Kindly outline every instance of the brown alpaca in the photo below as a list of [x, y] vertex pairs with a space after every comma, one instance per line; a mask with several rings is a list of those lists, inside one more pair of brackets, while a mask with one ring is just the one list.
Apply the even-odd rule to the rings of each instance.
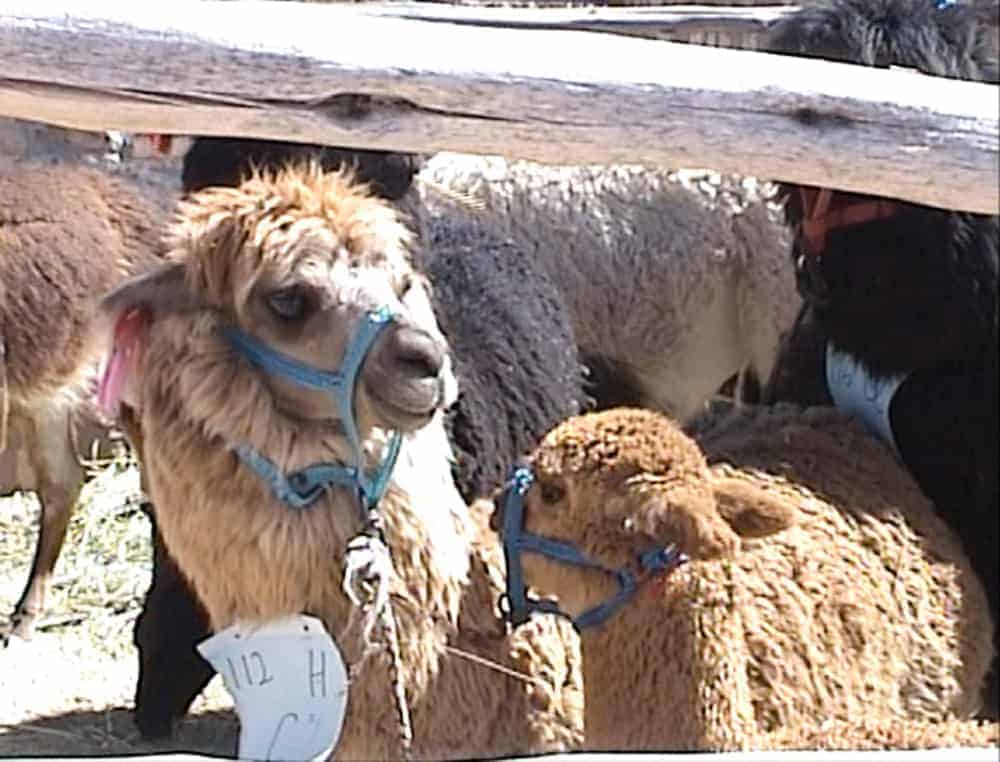
[[861, 750], [866, 751], [928, 749], [991, 749], [1000, 745], [1000, 725], [995, 722], [950, 719], [934, 722], [923, 720], [902, 720], [894, 718], [890, 720], [874, 720], [864, 719], [848, 721], [839, 720], [807, 725], [781, 728], [763, 737], [759, 745], [760, 749]]
[[[213, 630], [305, 612], [321, 618], [349, 665], [357, 664], [363, 649], [356, 613], [342, 589], [346, 544], [364, 528], [357, 496], [351, 489], [330, 486], [308, 508], [292, 509], [233, 450], [247, 445], [286, 474], [319, 463], [351, 463], [350, 425], [326, 393], [307, 389], [248, 362], [228, 339], [234, 328], [295, 360], [329, 372], [337, 371], [370, 311], [387, 307], [397, 316], [375, 338], [357, 375], [352, 410], [368, 469], [376, 468], [390, 431], [402, 433], [401, 451], [386, 492], [377, 506], [395, 567], [389, 589], [399, 627], [405, 690], [413, 721], [413, 755], [420, 758], [449, 758], [569, 748], [578, 740], [581, 721], [575, 636], [562, 624], [542, 623], [508, 637], [495, 610], [502, 574], [494, 539], [460, 499], [450, 472], [450, 449], [440, 413], [455, 398], [448, 349], [430, 308], [427, 282], [410, 266], [409, 234], [390, 207], [342, 174], [325, 174], [312, 165], [252, 177], [237, 188], [208, 188], [180, 201], [178, 219], [168, 237], [168, 264], [115, 290], [103, 303], [109, 326], [137, 308], [149, 323], [123, 388], [125, 400], [137, 413], [148, 486], [163, 539], [207, 610]], [[337, 758], [373, 760], [399, 757], [400, 748], [387, 659], [371, 656], [351, 684], [346, 719], [336, 753]], [[470, 652], [504, 665], [505, 673], [469, 660], [461, 652]]]
[[[650, 411], [619, 409], [572, 418], [551, 431], [529, 459], [535, 480], [523, 497], [523, 532], [569, 543], [610, 570], [621, 569], [650, 548], [675, 545], [693, 561], [649, 581], [603, 625], [581, 630], [585, 695], [585, 747], [590, 750], [716, 750], [752, 748], [768, 730], [850, 718], [938, 720], [973, 713], [991, 656], [990, 623], [983, 604], [983, 592], [957, 542], [912, 481], [882, 445], [832, 410], [749, 410], [732, 418], [703, 422], [700, 446], [668, 419]], [[525, 582], [543, 595], [555, 596], [563, 613], [576, 617], [618, 591], [614, 576], [525, 551], [522, 556]], [[516, 508], [509, 491], [498, 503], [494, 527]], [[520, 530], [506, 522], [503, 537], [509, 554]]]
[[30, 636], [38, 615], [43, 611], [53, 572], [84, 477], [79, 455], [89, 454], [94, 443], [106, 448], [109, 432], [91, 404], [98, 368], [104, 347], [92, 334], [91, 325], [100, 296], [139, 268], [148, 266], [156, 259], [149, 234], [157, 215], [132, 189], [96, 170], [64, 165], [19, 170], [0, 176], [0, 361], [0, 444], [6, 439], [0, 458], [0, 486], [5, 495], [17, 490], [36, 490], [42, 508], [40, 533], [28, 582], [8, 625], [0, 627], [0, 635]]

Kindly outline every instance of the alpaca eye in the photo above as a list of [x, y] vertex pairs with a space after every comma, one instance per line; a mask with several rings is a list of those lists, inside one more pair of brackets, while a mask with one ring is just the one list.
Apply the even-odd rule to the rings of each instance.
[[414, 284], [414, 278], [409, 273], [401, 279], [399, 291], [400, 298], [404, 297], [407, 294]]
[[555, 503], [559, 501], [564, 497], [565, 491], [558, 485], [543, 482], [539, 485], [540, 489], [540, 494], [543, 501], [547, 503]]
[[302, 288], [297, 286], [293, 286], [272, 292], [267, 298], [268, 308], [279, 318], [286, 321], [298, 321], [304, 319], [310, 311], [310, 305], [308, 296]]

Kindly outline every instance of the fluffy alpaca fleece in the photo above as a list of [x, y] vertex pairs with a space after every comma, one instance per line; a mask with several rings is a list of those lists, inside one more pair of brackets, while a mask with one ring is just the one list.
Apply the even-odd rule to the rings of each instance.
[[[171, 553], [207, 611], [212, 629], [306, 611], [322, 618], [350, 665], [359, 661], [362, 647], [354, 613], [341, 588], [345, 544], [361, 529], [356, 502], [346, 491], [334, 490], [307, 510], [293, 511], [276, 500], [261, 479], [242, 465], [228, 446], [246, 443], [288, 472], [316, 463], [347, 458], [346, 441], [329, 422], [284, 409], [276, 384], [242, 360], [219, 337], [219, 328], [227, 320], [266, 337], [280, 349], [283, 341], [256, 324], [251, 301], [256, 288], [278, 274], [291, 275], [300, 256], [367, 262], [405, 281], [421, 282], [408, 263], [409, 235], [392, 210], [341, 175], [320, 173], [315, 166], [252, 179], [235, 189], [214, 189], [190, 196], [169, 239], [174, 272], [153, 296], [136, 281], [108, 297], [104, 305], [111, 316], [144, 301], [153, 316], [129, 393], [142, 431], [144, 464], [159, 529]], [[409, 432], [380, 510], [396, 570], [390, 588], [399, 627], [406, 694], [412, 713], [415, 757], [446, 758], [543, 751], [571, 747], [579, 735], [578, 691], [572, 679], [576, 642], [563, 624], [547, 623], [507, 639], [494, 613], [498, 562], [475, 550], [476, 526], [453, 483], [448, 440], [439, 411], [428, 424]], [[386, 659], [370, 656], [352, 685], [346, 721], [336, 755], [342, 759], [391, 759], [399, 756], [397, 727]], [[385, 438], [369, 395], [358, 395], [355, 408], [366, 446], [372, 457]], [[465, 659], [466, 650], [526, 674], [519, 679]], [[428, 310], [420, 313], [426, 331], [434, 321]]]
[[[207, 616], [171, 557], [156, 526], [152, 504], [147, 504], [154, 548], [153, 579], [133, 631], [139, 657], [139, 673], [135, 694], [135, 721], [144, 737], [157, 738], [171, 735], [173, 718], [181, 717], [215, 672], [196, 650], [196, 644], [210, 634]], [[329, 172], [352, 166], [357, 182], [367, 183], [375, 196], [395, 200], [406, 193], [421, 160], [415, 155], [376, 151], [363, 151], [287, 142], [217, 137], [178, 138], [154, 134], [135, 136], [132, 145], [141, 152], [182, 158], [181, 191], [186, 194], [214, 186], [237, 186], [257, 169], [277, 171], [287, 164], [312, 159]], [[135, 447], [141, 439], [141, 432], [126, 410], [122, 423]]]
[[[905, 472], [858, 426], [829, 409], [747, 409], [732, 417], [698, 421], [700, 446], [671, 421], [651, 411], [620, 409], [585, 415], [554, 428], [530, 457], [536, 479], [524, 502], [525, 531], [569, 542], [611, 568], [618, 568], [649, 548], [676, 544], [694, 560], [664, 577], [651, 579], [610, 621], [581, 633], [585, 695], [585, 748], [592, 750], [722, 750], [760, 747], [762, 734], [782, 728], [851, 719], [935, 721], [973, 713], [992, 652], [983, 593], [956, 540]], [[574, 616], [612, 595], [617, 588], [608, 574], [523, 555], [526, 581], [542, 596], [556, 596], [565, 612]]]
[[788, 259], [789, 238], [779, 209], [769, 201], [773, 189], [750, 178], [722, 177], [712, 172], [655, 170], [638, 166], [555, 166], [483, 156], [441, 153], [429, 159], [415, 179], [413, 192], [399, 203], [415, 217], [430, 213], [478, 223], [533, 255], [561, 289], [585, 363], [596, 369], [593, 393], [599, 407], [627, 402], [668, 412], [682, 420], [694, 414], [733, 375], [748, 367], [764, 383], [771, 371], [781, 335], [790, 327], [799, 303]]
[[[491, 493], [500, 486], [515, 459], [534, 446], [549, 428], [589, 404], [569, 313], [556, 285], [531, 254], [477, 227], [447, 218], [423, 216], [421, 236], [413, 245], [414, 263], [430, 282], [432, 308], [451, 350], [460, 395], [444, 419], [454, 458], [453, 479], [465, 502]], [[170, 557], [159, 532], [155, 532], [154, 580], [134, 634], [141, 655], [135, 718], [144, 736], [159, 737], [170, 734], [172, 719], [183, 714], [214, 672], [195, 651], [195, 644], [210, 633], [206, 616]], [[184, 156], [184, 192], [192, 192], [208, 185], [236, 185], [254, 166], [279, 167], [304, 155], [301, 146], [281, 142], [199, 138]], [[374, 157], [361, 153], [357, 179], [367, 181], [376, 195], [411, 178], [401, 170], [413, 166], [412, 157], [392, 154]], [[326, 170], [339, 162], [353, 163], [353, 156], [337, 151], [324, 151], [315, 156]]]
[[[908, 373], [892, 400], [888, 417], [901, 459], [941, 515], [958, 534], [986, 589], [993, 619], [1000, 617], [1000, 580], [997, 549], [1000, 545], [998, 373], [997, 292], [1000, 217], [937, 209], [885, 198], [894, 211], [890, 217], [830, 229], [819, 251], [800, 235], [794, 249], [800, 286], [806, 303], [784, 348], [764, 400], [804, 404], [833, 404], [826, 380], [826, 343], [853, 357], [877, 379]], [[833, 0], [808, 6], [778, 24], [770, 47], [776, 52], [819, 57], [878, 67], [900, 66], [938, 77], [998, 82], [997, 61], [988, 26], [977, 18], [977, 9], [960, 3], [941, 6], [928, 0]], [[804, 218], [800, 186], [784, 185], [789, 221], [796, 225]], [[997, 665], [988, 692], [987, 711], [995, 717], [1000, 694]], [[874, 199], [834, 193], [830, 206]]]
[[1000, 727], [997, 723], [966, 720], [946, 720], [933, 722], [922, 720], [901, 720], [895, 718], [888, 721], [875, 721], [868, 719], [846, 721], [840, 720], [782, 728], [764, 736], [759, 749], [786, 749], [857, 750], [871, 751], [886, 750], [996, 748], [1000, 743]]
[[27, 638], [44, 607], [51, 579], [85, 475], [78, 457], [96, 444], [107, 454], [112, 446], [107, 425], [93, 405], [94, 386], [103, 348], [91, 335], [91, 323], [100, 296], [137, 269], [156, 262], [156, 238], [150, 234], [160, 215], [132, 187], [99, 171], [71, 165], [40, 165], [26, 166], [0, 176], [0, 407], [0, 489], [5, 495], [18, 490], [36, 490], [42, 507], [40, 531], [29, 579], [9, 623], [0, 624], [0, 639], [11, 633]]

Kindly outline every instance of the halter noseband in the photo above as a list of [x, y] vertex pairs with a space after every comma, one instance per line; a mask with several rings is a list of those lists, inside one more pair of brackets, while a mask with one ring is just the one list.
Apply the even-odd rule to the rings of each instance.
[[401, 435], [393, 431], [381, 462], [370, 475], [364, 468], [364, 454], [354, 413], [354, 403], [357, 375], [368, 353], [379, 335], [397, 317], [388, 306], [383, 307], [366, 315], [347, 348], [339, 370], [334, 372], [319, 369], [279, 352], [239, 329], [229, 326], [222, 330], [230, 345], [250, 362], [265, 372], [284, 377], [305, 388], [328, 392], [334, 399], [340, 419], [353, 451], [354, 464], [326, 463], [315, 464], [287, 476], [274, 464], [248, 446], [241, 445], [234, 448], [238, 458], [268, 483], [276, 497], [293, 508], [305, 508], [317, 500], [330, 485], [356, 488], [363, 513], [376, 505], [383, 496], [400, 450]]
[[[506, 564], [506, 593], [501, 596], [501, 608], [505, 617], [512, 626], [516, 627], [528, 621], [532, 613], [536, 612], [559, 615], [569, 619], [578, 631], [601, 625], [609, 619], [635, 595], [640, 582], [651, 576], [668, 573], [688, 560], [673, 546], [648, 550], [638, 556], [638, 573], [627, 566], [615, 570], [589, 558], [572, 544], [523, 531], [524, 498], [534, 479], [532, 471], [526, 467], [516, 467], [503, 494], [503, 519], [501, 538]], [[616, 578], [620, 589], [614, 596], [573, 618], [564, 613], [555, 601], [534, 599], [528, 596], [524, 582], [521, 555], [526, 552], [534, 553], [562, 563], [599, 570]]]

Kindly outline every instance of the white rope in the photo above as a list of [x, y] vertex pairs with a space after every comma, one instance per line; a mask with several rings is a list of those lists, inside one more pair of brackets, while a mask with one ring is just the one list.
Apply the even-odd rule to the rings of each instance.
[[[347, 544], [343, 589], [349, 600], [363, 613], [362, 638], [365, 647], [360, 660], [351, 669], [351, 680], [355, 680], [362, 666], [378, 647], [371, 637], [377, 624], [390, 659], [390, 681], [397, 713], [402, 759], [409, 759], [413, 737], [411, 719], [405, 692], [397, 624], [389, 594], [389, 583], [394, 572], [388, 548], [379, 536], [362, 532]], [[372, 529], [380, 529], [378, 515], [370, 515], [369, 522]]]

